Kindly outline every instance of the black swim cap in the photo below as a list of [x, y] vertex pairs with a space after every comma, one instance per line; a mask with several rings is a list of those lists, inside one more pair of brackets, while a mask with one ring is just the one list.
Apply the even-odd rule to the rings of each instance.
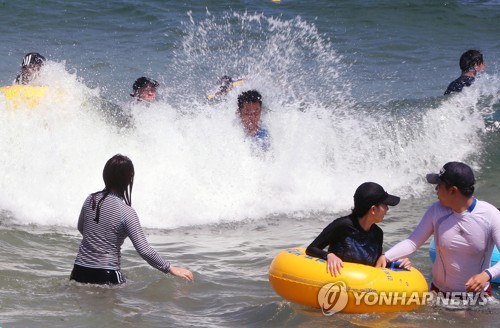
[[159, 83], [155, 80], [145, 77], [141, 77], [136, 80], [133, 85], [133, 90], [136, 91], [149, 85], [153, 86], [154, 87], [158, 87], [159, 85]]
[[28, 53], [25, 55], [21, 64], [22, 69], [23, 68], [29, 65], [35, 65], [42, 66], [46, 59], [43, 56], [36, 52], [30, 52], [32, 53]]
[[159, 86], [159, 82], [158, 82], [155, 80], [145, 77], [140, 77], [134, 82], [133, 87], [133, 93], [132, 93], [129, 95], [133, 97], [137, 96], [137, 92], [138, 90], [146, 87], [149, 85], [155, 88]]

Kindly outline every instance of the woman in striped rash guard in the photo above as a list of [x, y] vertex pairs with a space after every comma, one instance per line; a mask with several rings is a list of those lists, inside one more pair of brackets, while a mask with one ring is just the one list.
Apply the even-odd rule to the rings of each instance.
[[125, 279], [120, 270], [120, 250], [125, 238], [129, 237], [140, 256], [153, 267], [165, 273], [169, 273], [175, 276], [181, 277], [189, 281], [194, 281], [192, 272], [184, 268], [172, 266], [169, 262], [163, 259], [149, 244], [146, 239], [136, 212], [131, 206], [131, 197], [134, 174], [134, 167], [132, 162], [128, 157], [118, 154], [108, 160], [104, 167], [103, 174], [105, 189], [89, 195], [83, 204], [78, 222], [78, 229], [83, 236], [70, 279], [81, 283], [104, 284], [119, 284], [124, 283]]

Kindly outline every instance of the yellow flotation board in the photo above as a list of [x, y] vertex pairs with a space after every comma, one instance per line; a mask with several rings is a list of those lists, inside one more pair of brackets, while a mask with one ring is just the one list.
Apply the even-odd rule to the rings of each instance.
[[[308, 256], [303, 248], [294, 248], [281, 251], [274, 259], [269, 270], [269, 282], [276, 293], [285, 299], [294, 303], [312, 307], [325, 309], [325, 304], [331, 307], [340, 304], [332, 304], [332, 295], [327, 288], [338, 288], [336, 293], [337, 301], [345, 303], [335, 312], [354, 313], [389, 312], [410, 311], [425, 303], [425, 296], [428, 291], [428, 285], [422, 274], [416, 268], [404, 269], [395, 269], [377, 268], [370, 266], [345, 262], [341, 274], [335, 277], [327, 273], [325, 260]], [[339, 289], [338, 286], [345, 286], [344, 290]]]
[[40, 105], [41, 100], [45, 98], [47, 94], [49, 88], [45, 86], [16, 85], [11, 86], [0, 87], [0, 97], [2, 93], [6, 100], [6, 107], [10, 109], [27, 108], [31, 109], [36, 107]]

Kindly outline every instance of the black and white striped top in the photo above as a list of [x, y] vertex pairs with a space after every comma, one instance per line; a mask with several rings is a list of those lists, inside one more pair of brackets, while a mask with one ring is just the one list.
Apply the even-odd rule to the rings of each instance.
[[[155, 268], [165, 273], [169, 273], [170, 263], [162, 258], [149, 244], [146, 239], [135, 210], [124, 202], [119, 195], [110, 192], [101, 205], [99, 219], [99, 223], [95, 222], [96, 210], [92, 210], [92, 195], [89, 195], [83, 204], [78, 223], [78, 230], [82, 233], [83, 237], [75, 262], [75, 264], [86, 267], [116, 270], [120, 270], [120, 251], [125, 238], [129, 237], [138, 253], [148, 263]], [[104, 193], [102, 192], [95, 195], [96, 204], [101, 199]]]

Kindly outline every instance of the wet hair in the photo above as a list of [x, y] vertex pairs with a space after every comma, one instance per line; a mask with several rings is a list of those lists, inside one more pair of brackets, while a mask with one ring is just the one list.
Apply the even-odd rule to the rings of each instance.
[[361, 218], [366, 214], [367, 214], [371, 207], [375, 205], [375, 206], [380, 205], [378, 202], [374, 203], [372, 202], [360, 201], [356, 201], [356, 198], [354, 204], [354, 207], [351, 208], [351, 213], [350, 215], [355, 218]]
[[21, 67], [23, 68], [29, 65], [33, 65], [42, 66], [44, 63], [46, 59], [43, 56], [36, 52], [29, 52], [31, 53], [27, 53], [23, 58], [23, 62], [22, 60]]
[[461, 55], [459, 63], [460, 68], [462, 72], [466, 72], [471, 70], [474, 69], [474, 66], [483, 64], [483, 56], [481, 52], [477, 50], [468, 50]]
[[139, 90], [148, 86], [150, 86], [156, 88], [159, 86], [159, 82], [158, 82], [155, 80], [145, 77], [139, 77], [134, 83], [132, 87], [133, 91], [132, 95], [131, 93], [130, 95], [134, 97], [138, 95], [137, 94]]
[[238, 96], [238, 111], [241, 111], [242, 108], [245, 103], [256, 103], [258, 102], [261, 106], [262, 104], [262, 97], [260, 93], [258, 91], [254, 90], [250, 90], [242, 93]]
[[[370, 210], [372, 205], [369, 207], [363, 207], [357, 206], [359, 207], [354, 207], [351, 209], [351, 213], [350, 215], [355, 218], [361, 218]], [[374, 204], [377, 205], [379, 204]]]
[[[120, 197], [124, 200], [127, 205], [131, 206], [131, 198], [134, 174], [134, 167], [132, 161], [126, 156], [118, 154], [110, 158], [106, 163], [103, 170], [103, 178], [105, 185], [105, 189], [101, 191], [92, 194], [92, 209], [97, 211], [94, 221], [98, 223], [99, 221], [100, 208], [104, 200], [112, 190], [117, 191]], [[101, 199], [96, 204], [96, 193], [104, 193]]]

